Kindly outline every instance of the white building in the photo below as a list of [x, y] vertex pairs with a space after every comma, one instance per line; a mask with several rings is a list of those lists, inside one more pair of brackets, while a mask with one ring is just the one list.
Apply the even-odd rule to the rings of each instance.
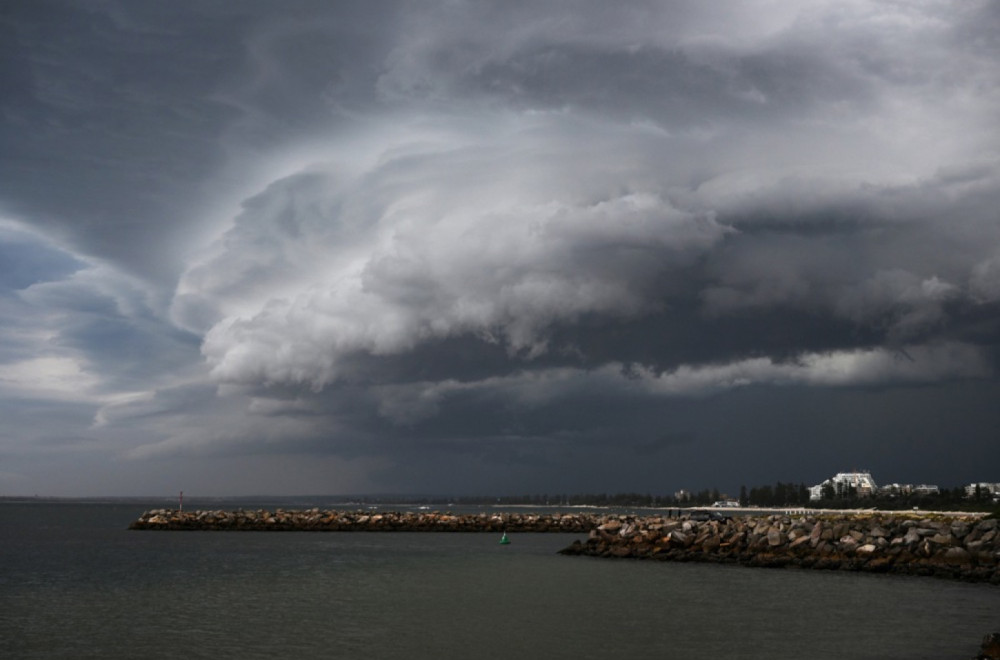
[[846, 496], [852, 493], [859, 497], [869, 497], [876, 493], [877, 486], [869, 471], [850, 472], [838, 473], [820, 484], [810, 487], [810, 500], [820, 500], [823, 496], [823, 488], [828, 485], [832, 485], [836, 496]]
[[970, 484], [965, 487], [966, 496], [971, 498], [976, 496], [978, 487], [979, 492], [984, 496], [988, 495], [994, 499], [1000, 497], [1000, 483], [995, 483], [979, 482]]
[[938, 485], [922, 484], [905, 484], [893, 483], [882, 486], [877, 490], [880, 495], [896, 497], [894, 496], [922, 495], [939, 494], [940, 492]]

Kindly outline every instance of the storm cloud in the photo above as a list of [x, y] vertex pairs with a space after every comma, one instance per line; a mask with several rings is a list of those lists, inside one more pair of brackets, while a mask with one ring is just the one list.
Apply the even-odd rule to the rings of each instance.
[[997, 343], [1000, 308], [1000, 14], [995, 3], [632, 3], [623, 7], [594, 3], [159, 3], [14, 2], [3, 18], [0, 183], [0, 405], [8, 422], [0, 433], [0, 492], [88, 493], [199, 490], [204, 493], [672, 491], [789, 480], [820, 481], [834, 471], [864, 465], [888, 481], [958, 483], [999, 478], [981, 470], [997, 458]]

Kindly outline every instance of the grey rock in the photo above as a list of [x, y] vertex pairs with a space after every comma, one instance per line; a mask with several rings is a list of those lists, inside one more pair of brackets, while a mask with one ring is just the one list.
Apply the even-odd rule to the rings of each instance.
[[778, 546], [782, 544], [782, 534], [780, 528], [776, 527], [772, 527], [767, 533], [766, 537], [769, 545], [773, 547]]
[[955, 544], [955, 538], [949, 533], [942, 534], [936, 534], [930, 538], [930, 541], [935, 544], [945, 546], [950, 546]]
[[963, 548], [959, 547], [951, 547], [945, 552], [944, 557], [945, 561], [949, 563], [954, 563], [958, 564], [969, 563], [970, 559], [970, 553]]

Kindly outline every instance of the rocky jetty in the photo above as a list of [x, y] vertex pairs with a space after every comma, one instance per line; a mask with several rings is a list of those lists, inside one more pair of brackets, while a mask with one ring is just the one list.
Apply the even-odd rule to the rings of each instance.
[[134, 530], [205, 530], [242, 531], [384, 531], [407, 532], [518, 532], [587, 533], [602, 522], [602, 518], [586, 513], [555, 513], [549, 514], [500, 512], [469, 514], [457, 514], [437, 512], [384, 512], [321, 510], [314, 508], [307, 510], [292, 510], [182, 511], [170, 509], [159, 509], [146, 512], [128, 527]]
[[289, 510], [185, 511], [162, 509], [147, 511], [128, 528], [136, 530], [303, 531], [338, 531], [568, 533], [588, 533], [585, 543], [578, 540], [560, 552], [564, 555], [726, 563], [763, 567], [794, 567], [896, 573], [944, 577], [1000, 584], [1000, 522], [995, 518], [926, 515], [921, 517], [902, 513], [779, 515], [706, 519], [684, 515], [678, 517], [557, 513], [484, 512], [464, 515], [445, 512], [390, 512], [323, 510]]
[[576, 541], [561, 554], [677, 561], [723, 562], [762, 567], [797, 567], [924, 575], [1000, 584], [1000, 520], [990, 518], [929, 516], [913, 517], [902, 514], [870, 514], [850, 516], [829, 515], [745, 517], [717, 520], [696, 520], [679, 518], [616, 516], [607, 519], [590, 531], [586, 542]]
[[979, 654], [972, 659], [974, 660], [1000, 660], [1000, 632], [993, 632], [984, 637]]

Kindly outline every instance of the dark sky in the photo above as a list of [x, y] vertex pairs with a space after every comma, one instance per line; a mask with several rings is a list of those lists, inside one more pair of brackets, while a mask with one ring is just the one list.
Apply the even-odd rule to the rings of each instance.
[[843, 469], [869, 468], [879, 483], [1000, 481], [1000, 3], [962, 0], [921, 2], [433, 2], [6, 0], [0, 20], [0, 494], [80, 495], [227, 494], [671, 492], [792, 481], [814, 484]]

